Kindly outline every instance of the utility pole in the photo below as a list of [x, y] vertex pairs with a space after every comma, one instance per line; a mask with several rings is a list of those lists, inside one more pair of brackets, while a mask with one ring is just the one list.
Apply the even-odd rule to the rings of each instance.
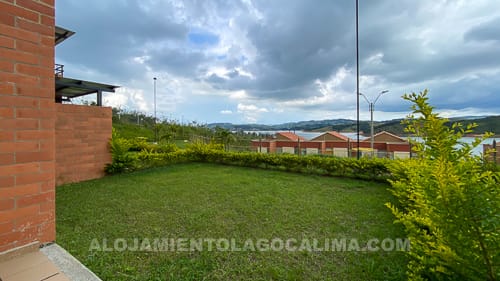
[[[360, 96], [363, 96], [369, 105], [369, 107], [371, 118], [371, 129], [370, 127], [371, 132], [370, 149], [371, 147], [372, 159], [374, 156], [374, 123], [373, 116], [374, 108], [375, 104], [381, 95], [386, 93], [390, 91], [386, 90], [384, 90], [379, 93], [377, 97], [373, 102], [369, 101], [367, 97], [362, 93], [359, 93]], [[359, 150], [359, 145], [358, 148]]]
[[359, 135], [360, 129], [360, 122], [359, 117], [360, 113], [359, 108], [359, 59], [359, 47], [358, 24], [359, 26], [358, 12], [359, 0], [356, 0], [356, 17], [355, 15], [356, 21], [356, 77], [357, 107], [357, 159], [361, 158], [360, 157], [360, 153], [359, 149], [360, 143]]
[[156, 144], [157, 142], [157, 122], [156, 117], [157, 119], [156, 112], [156, 84], [157, 78], [155, 77], [153, 78], [154, 82], [154, 139]]

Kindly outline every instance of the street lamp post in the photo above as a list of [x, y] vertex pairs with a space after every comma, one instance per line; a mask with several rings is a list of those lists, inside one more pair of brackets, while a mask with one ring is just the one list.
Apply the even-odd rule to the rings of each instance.
[[[390, 91], [387, 90], [383, 90], [385, 91], [381, 91], [373, 102], [369, 101], [367, 97], [362, 93], [359, 93], [360, 96], [363, 96], [367, 103], [368, 103], [371, 116], [371, 126], [370, 131], [371, 129], [371, 135], [370, 146], [372, 154], [372, 158], [374, 155], [374, 125], [373, 116], [374, 108], [375, 104], [381, 95], [386, 93]], [[359, 145], [358, 148], [359, 150]]]
[[155, 143], [157, 143], [157, 133], [156, 114], [156, 84], [157, 78], [155, 77], [153, 78], [154, 82], [154, 131]]
[[360, 129], [360, 122], [359, 118], [360, 114], [359, 105], [359, 55], [359, 34], [358, 36], [359, 30], [358, 32], [359, 26], [359, 21], [358, 10], [359, 2], [360, 1], [356, 0], [355, 17], [356, 25], [355, 23], [356, 35], [356, 88], [356, 93], [357, 99], [356, 98], [357, 120], [357, 158], [359, 161], [360, 155], [360, 149], [359, 151], [360, 141], [359, 135]]

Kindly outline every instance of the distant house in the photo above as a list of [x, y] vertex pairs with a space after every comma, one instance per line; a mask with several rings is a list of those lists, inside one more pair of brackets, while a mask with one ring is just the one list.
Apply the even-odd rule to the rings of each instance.
[[484, 156], [488, 161], [492, 161], [498, 164], [500, 163], [500, 142], [496, 142], [498, 141], [494, 139], [491, 144], [483, 144], [483, 154]]
[[[382, 157], [385, 155], [392, 155], [391, 159], [392, 158], [409, 158], [411, 149], [410, 144], [407, 140], [391, 133], [384, 131], [374, 134], [374, 152], [378, 157]], [[360, 147], [370, 147], [371, 141], [371, 137], [364, 139], [360, 145]]]
[[272, 138], [262, 139], [252, 141], [252, 146], [257, 152], [266, 153], [282, 153], [299, 154], [299, 143], [306, 140], [302, 137], [297, 135], [291, 132], [277, 132]]
[[350, 140], [348, 137], [336, 131], [329, 131], [319, 136], [312, 139], [310, 140], [313, 141], [322, 141], [341, 142], [346, 142]]
[[[357, 142], [342, 134], [336, 131], [328, 131], [310, 140], [308, 140], [296, 134], [289, 132], [277, 132], [273, 138], [260, 139], [252, 141], [252, 146], [255, 151], [262, 153], [287, 153], [301, 155], [312, 155], [316, 154], [329, 155], [340, 157], [355, 157], [357, 149]], [[377, 157], [390, 158], [406, 158], [410, 157], [410, 145], [408, 141], [396, 135], [384, 131], [379, 133], [374, 136], [374, 152]], [[359, 150], [362, 156], [372, 156], [370, 137], [361, 141], [359, 145]]]
[[336, 131], [329, 131], [315, 138], [311, 139], [311, 141], [318, 142], [322, 142], [322, 147], [320, 151], [321, 154], [329, 155], [333, 155], [339, 157], [348, 157], [351, 140], [346, 136]]
[[271, 141], [274, 142], [275, 152], [279, 153], [300, 154], [300, 143], [306, 141], [304, 137], [299, 136], [294, 133], [290, 132], [279, 132], [275, 134], [275, 138]]
[[[382, 131], [374, 135], [374, 142], [384, 143], [408, 143], [408, 141], [407, 140], [386, 131]], [[364, 139], [363, 142], [370, 142], [371, 138], [370, 137]]]
[[279, 132], [275, 134], [275, 138], [273, 139], [280, 141], [305, 141], [305, 138], [302, 137], [295, 134], [296, 133], [288, 132]]

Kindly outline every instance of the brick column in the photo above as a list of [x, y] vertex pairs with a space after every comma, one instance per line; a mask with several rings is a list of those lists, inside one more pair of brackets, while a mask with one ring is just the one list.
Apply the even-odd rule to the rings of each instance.
[[0, 0], [0, 253], [22, 247], [28, 244], [49, 242], [55, 240], [55, 128], [54, 79], [54, 0]]

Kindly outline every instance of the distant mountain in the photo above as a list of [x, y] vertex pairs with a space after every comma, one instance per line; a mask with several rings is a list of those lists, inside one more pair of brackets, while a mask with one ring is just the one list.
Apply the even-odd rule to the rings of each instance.
[[459, 120], [471, 120], [487, 118], [489, 116], [463, 116], [461, 117], [456, 117], [450, 118], [449, 117], [450, 121]]
[[[299, 130], [321, 132], [333, 130], [347, 132], [355, 132], [357, 128], [356, 124], [356, 120], [342, 119], [332, 119], [328, 120], [313, 120], [287, 123], [274, 125], [252, 124], [213, 123], [206, 125], [210, 128], [221, 127], [230, 130], [259, 131], [264, 131], [268, 130], [273, 131], [281, 130], [285, 131], [292, 130]], [[477, 123], [478, 127], [474, 131], [479, 134], [487, 131], [500, 135], [500, 116], [465, 116], [463, 117], [450, 118], [450, 127], [452, 122], [461, 122], [464, 124]], [[404, 131], [404, 125], [401, 124], [402, 119], [393, 119], [395, 120], [379, 121], [374, 122], [374, 129], [375, 133], [383, 131], [387, 131], [399, 135], [407, 135]], [[370, 133], [370, 121], [360, 121], [360, 132]]]
[[491, 132], [495, 133], [496, 135], [500, 135], [500, 116], [489, 116], [485, 117], [481, 117], [478, 119], [469, 120], [465, 120], [462, 122], [466, 124], [469, 123], [474, 122], [478, 124], [478, 127], [474, 130], [476, 133]]
[[[333, 119], [329, 120], [314, 120], [286, 123], [273, 125], [253, 124], [242, 124], [220, 123], [213, 123], [206, 125], [210, 128], [221, 127], [230, 130], [261, 131], [277, 131], [282, 130], [284, 131], [295, 130], [312, 131], [319, 132], [335, 130], [338, 131], [356, 131], [356, 121], [347, 119]], [[360, 121], [360, 131], [370, 131], [370, 122], [366, 121]], [[382, 122], [375, 122], [376, 125], [380, 124], [384, 124], [392, 121], [386, 121]]]
[[330, 120], [314, 120], [295, 122], [286, 123], [274, 125], [252, 124], [242, 124], [220, 123], [213, 123], [206, 125], [210, 128], [220, 127], [231, 130], [310, 130], [315, 130], [331, 126], [351, 125], [356, 123], [356, 121], [345, 119], [334, 119]]

